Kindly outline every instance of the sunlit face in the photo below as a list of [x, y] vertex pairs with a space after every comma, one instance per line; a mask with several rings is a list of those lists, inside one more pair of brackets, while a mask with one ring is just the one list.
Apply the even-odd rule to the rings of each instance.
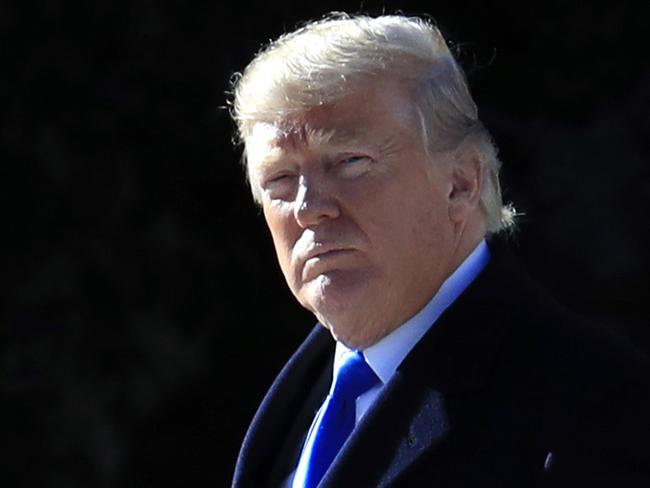
[[352, 347], [363, 348], [375, 343], [413, 315], [430, 299], [450, 272], [454, 241], [449, 209], [451, 186], [450, 166], [443, 161], [430, 161], [422, 145], [418, 125], [408, 96], [394, 83], [376, 82], [333, 104], [308, 110], [299, 117], [275, 123], [258, 123], [246, 142], [251, 172], [251, 182], [259, 192], [265, 218], [271, 232], [281, 269], [292, 292], [303, 306], [312, 311], [337, 339]]

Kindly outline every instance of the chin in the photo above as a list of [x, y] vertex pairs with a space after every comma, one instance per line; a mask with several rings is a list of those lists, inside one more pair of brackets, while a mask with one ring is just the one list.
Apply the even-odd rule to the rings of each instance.
[[334, 274], [321, 274], [315, 279], [304, 284], [299, 295], [301, 304], [315, 315], [319, 322], [329, 330], [334, 338], [352, 348], [361, 349], [372, 345], [382, 337], [381, 331], [375, 330], [379, 322], [372, 317], [377, 311], [377, 307], [367, 298], [371, 296], [367, 276], [363, 279], [353, 279], [348, 273]]
[[313, 279], [303, 283], [299, 295], [304, 306], [317, 315], [335, 316], [344, 315], [354, 308], [358, 308], [362, 303], [366, 303], [364, 297], [368, 292], [368, 277], [363, 273], [355, 271], [342, 271], [338, 270], [320, 274]]

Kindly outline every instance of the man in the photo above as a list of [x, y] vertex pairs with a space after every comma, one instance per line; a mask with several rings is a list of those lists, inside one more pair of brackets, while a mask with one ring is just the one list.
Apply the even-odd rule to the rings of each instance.
[[602, 331], [586, 326], [537, 289], [513, 264], [495, 234], [512, 224], [513, 210], [502, 204], [498, 178], [499, 162], [489, 135], [481, 123], [462, 74], [438, 30], [426, 21], [399, 16], [365, 17], [333, 16], [281, 37], [256, 56], [235, 85], [234, 109], [254, 199], [261, 204], [287, 284], [300, 303], [315, 314], [319, 323], [271, 386], [245, 438], [235, 473], [233, 486], [568, 486], [650, 486], [649, 427], [650, 399], [646, 361]]

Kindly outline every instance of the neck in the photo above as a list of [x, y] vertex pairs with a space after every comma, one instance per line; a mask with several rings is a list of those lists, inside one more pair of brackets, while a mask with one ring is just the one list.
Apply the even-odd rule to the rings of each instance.
[[482, 215], [473, 215], [465, 221], [457, 225], [455, 230], [454, 249], [447, 270], [445, 278], [449, 277], [477, 246], [481, 240], [485, 238], [486, 232], [486, 227], [485, 220]]

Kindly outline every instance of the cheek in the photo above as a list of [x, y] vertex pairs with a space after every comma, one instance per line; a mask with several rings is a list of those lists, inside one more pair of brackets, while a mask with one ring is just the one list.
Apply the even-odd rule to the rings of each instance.
[[293, 246], [296, 241], [296, 233], [293, 228], [291, 216], [285, 209], [273, 207], [270, 208], [265, 205], [263, 208], [265, 219], [273, 241], [277, 257], [281, 268], [286, 277], [290, 271], [292, 250]]
[[398, 254], [397, 260], [402, 259], [410, 259], [411, 255], [421, 253], [423, 248], [428, 251], [437, 245], [445, 233], [447, 218], [445, 200], [437, 189], [418, 187], [417, 183], [410, 186], [408, 190], [402, 189], [391, 193], [389, 198], [382, 199], [381, 203], [375, 206], [373, 210], [375, 235], [380, 236], [384, 245], [389, 247], [383, 251], [389, 253]]

